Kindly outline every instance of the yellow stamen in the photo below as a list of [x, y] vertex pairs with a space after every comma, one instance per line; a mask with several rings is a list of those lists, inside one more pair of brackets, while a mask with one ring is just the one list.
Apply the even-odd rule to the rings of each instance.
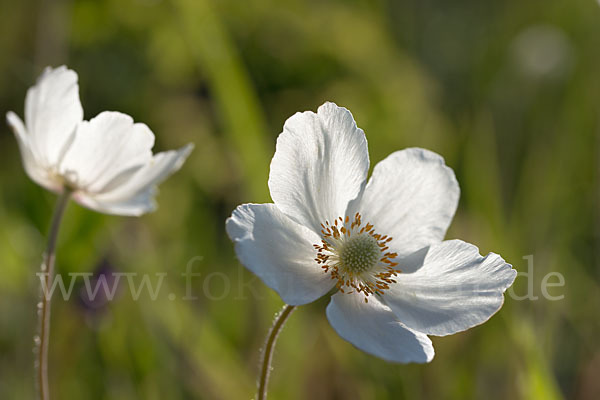
[[372, 224], [368, 223], [363, 227], [360, 213], [356, 213], [352, 222], [349, 216], [335, 218], [333, 225], [326, 221], [321, 226], [322, 239], [320, 244], [314, 244], [317, 254], [315, 260], [325, 272], [330, 274], [332, 280], [336, 280], [336, 288], [342, 293], [364, 293], [366, 303], [370, 295], [377, 294], [381, 295], [390, 288], [390, 284], [397, 283], [393, 278], [398, 275], [402, 270], [394, 268], [399, 264], [393, 261], [398, 255], [394, 252], [389, 252], [388, 244], [392, 241], [392, 237], [376, 233]]

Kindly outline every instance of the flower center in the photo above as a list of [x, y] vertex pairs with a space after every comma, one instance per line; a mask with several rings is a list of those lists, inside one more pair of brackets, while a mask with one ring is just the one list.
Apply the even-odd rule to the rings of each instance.
[[369, 223], [363, 225], [361, 215], [357, 212], [351, 223], [347, 215], [344, 220], [341, 216], [331, 224], [327, 220], [322, 225], [322, 237], [321, 244], [314, 244], [317, 254], [315, 260], [325, 272], [330, 274], [332, 279], [337, 280], [336, 286], [341, 293], [352, 293], [356, 291], [364, 294], [366, 303], [369, 296], [375, 294], [381, 295], [392, 284], [397, 282], [392, 278], [402, 271], [394, 268], [399, 264], [393, 260], [398, 254], [387, 251], [392, 238], [375, 232], [374, 226]]
[[339, 257], [340, 263], [348, 269], [358, 273], [364, 272], [370, 270], [378, 261], [381, 255], [380, 248], [376, 239], [367, 233], [360, 233], [360, 234], [347, 238], [342, 244], [339, 250]]

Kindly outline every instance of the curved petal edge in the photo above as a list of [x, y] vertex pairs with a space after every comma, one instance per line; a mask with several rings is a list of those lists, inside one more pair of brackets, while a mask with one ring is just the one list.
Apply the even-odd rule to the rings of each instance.
[[420, 266], [409, 266], [414, 272], [397, 274], [396, 281], [382, 297], [384, 301], [404, 324], [414, 330], [432, 335], [443, 336], [466, 330], [486, 321], [500, 309], [504, 301], [504, 293], [516, 277], [517, 272], [497, 254], [491, 253], [484, 257], [480, 255], [477, 247], [459, 240], [451, 240], [429, 247]]
[[325, 274], [314, 260], [315, 256], [313, 245], [319, 241], [318, 236], [308, 229], [292, 220], [281, 212], [274, 204], [245, 204], [237, 207], [226, 222], [226, 229], [229, 236], [234, 243], [236, 253], [241, 263], [255, 274], [268, 286], [277, 292], [286, 303], [293, 305], [299, 305], [309, 303], [319, 298], [328, 292], [334, 284], [329, 275]]
[[435, 352], [431, 341], [426, 335], [412, 330], [403, 325], [387, 306], [383, 304], [375, 297], [371, 297], [368, 303], [364, 303], [364, 296], [357, 294], [346, 294], [338, 293], [333, 296], [331, 301], [326, 310], [327, 317], [334, 330], [343, 338], [361, 350], [390, 362], [403, 363], [427, 363], [433, 359]]

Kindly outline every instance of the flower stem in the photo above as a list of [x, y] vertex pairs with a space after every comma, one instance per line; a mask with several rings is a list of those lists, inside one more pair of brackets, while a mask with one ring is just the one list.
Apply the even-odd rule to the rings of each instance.
[[285, 305], [281, 312], [276, 315], [274, 323], [268, 335], [263, 354], [261, 371], [258, 384], [258, 392], [257, 396], [258, 400], [266, 400], [267, 396], [267, 387], [270, 374], [273, 351], [278, 336], [288, 318], [297, 306]]
[[55, 251], [59, 229], [63, 215], [71, 195], [71, 191], [65, 188], [57, 201], [52, 218], [51, 226], [48, 236], [48, 241], [41, 268], [42, 290], [41, 300], [39, 314], [39, 336], [35, 339], [38, 346], [37, 375], [39, 394], [40, 400], [50, 400], [48, 378], [48, 348], [50, 328], [51, 290], [54, 273]]

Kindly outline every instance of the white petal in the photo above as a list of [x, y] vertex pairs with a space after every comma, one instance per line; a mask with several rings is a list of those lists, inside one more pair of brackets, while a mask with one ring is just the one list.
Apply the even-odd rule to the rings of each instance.
[[333, 296], [331, 301], [327, 308], [327, 316], [331, 324], [339, 335], [363, 351], [388, 361], [403, 363], [413, 362], [422, 363], [431, 361], [434, 356], [434, 350], [430, 339], [425, 335], [411, 330], [402, 325], [388, 307], [384, 305], [375, 297], [371, 296], [368, 303], [364, 303], [364, 296], [359, 294], [346, 294], [338, 293]]
[[170, 151], [158, 153], [145, 165], [138, 169], [131, 171], [127, 170], [105, 186], [111, 190], [105, 192], [93, 193], [78, 190], [74, 195], [74, 199], [81, 204], [89, 208], [100, 212], [117, 215], [138, 216], [154, 210], [156, 206], [154, 199], [157, 192], [156, 186], [170, 175], [179, 169], [193, 148], [193, 144], [189, 144], [176, 151]]
[[83, 112], [79, 97], [78, 78], [77, 73], [62, 66], [55, 69], [47, 67], [35, 85], [28, 90], [25, 103], [25, 120], [32, 153], [39, 164], [45, 167], [56, 167], [67, 149], [72, 139], [77, 125], [83, 118]]
[[226, 223], [227, 233], [235, 244], [235, 249], [240, 262], [258, 276], [267, 285], [276, 291], [286, 303], [294, 305], [306, 304], [315, 300], [322, 296], [332, 288], [334, 284], [329, 275], [324, 272], [314, 260], [316, 253], [312, 245], [320, 242], [320, 238], [313, 232], [307, 228], [295, 222], [285, 215], [273, 204], [244, 204], [236, 208]]
[[48, 174], [48, 170], [38, 164], [32, 153], [29, 142], [29, 137], [22, 121], [14, 112], [7, 112], [7, 121], [12, 128], [15, 134], [21, 155], [25, 171], [32, 180], [42, 186], [52, 191], [60, 191], [62, 186], [58, 179], [54, 179]]
[[360, 199], [356, 199], [349, 206], [348, 215], [353, 215], [357, 212], [361, 213], [364, 222], [372, 223], [378, 233], [392, 237], [391, 248], [401, 255], [408, 255], [428, 245], [440, 242], [443, 238], [456, 210], [460, 193], [459, 187], [452, 169], [446, 166], [442, 157], [428, 150], [416, 148], [409, 148], [392, 154], [375, 166], [373, 173]]
[[75, 137], [60, 166], [60, 173], [65, 176], [73, 185], [90, 193], [97, 193], [102, 192], [105, 186], [120, 174], [139, 168], [149, 163], [152, 159], [152, 148], [154, 144], [154, 134], [145, 124], [135, 123], [130, 116], [117, 112], [102, 112], [89, 122], [85, 121], [78, 126]]
[[88, 194], [84, 192], [75, 192], [72, 199], [84, 207], [106, 214], [126, 216], [139, 216], [146, 213], [154, 211], [157, 207], [156, 203], [154, 199], [157, 191], [155, 187], [150, 188], [124, 200], [111, 202], [104, 201], [100, 201], [93, 195]]
[[[423, 333], [442, 336], [465, 330], [484, 322], [500, 309], [503, 303], [503, 293], [513, 283], [517, 272], [497, 254], [491, 253], [484, 257], [480, 255], [477, 247], [459, 240], [451, 240], [434, 245], [429, 248], [420, 267], [411, 266], [407, 268], [416, 272], [398, 274], [395, 278], [397, 282], [382, 296], [383, 300], [406, 326]], [[398, 268], [403, 268], [401, 263]]]
[[297, 113], [286, 121], [283, 132], [278, 137], [276, 151], [270, 166], [269, 186], [272, 199], [279, 209], [300, 223], [311, 228], [317, 233], [321, 230], [320, 224], [327, 220], [331, 221], [344, 215], [348, 202], [358, 195], [365, 182], [369, 166], [367, 144], [364, 132], [357, 127], [351, 114], [348, 110], [331, 103], [324, 103], [316, 114], [312, 112]]

